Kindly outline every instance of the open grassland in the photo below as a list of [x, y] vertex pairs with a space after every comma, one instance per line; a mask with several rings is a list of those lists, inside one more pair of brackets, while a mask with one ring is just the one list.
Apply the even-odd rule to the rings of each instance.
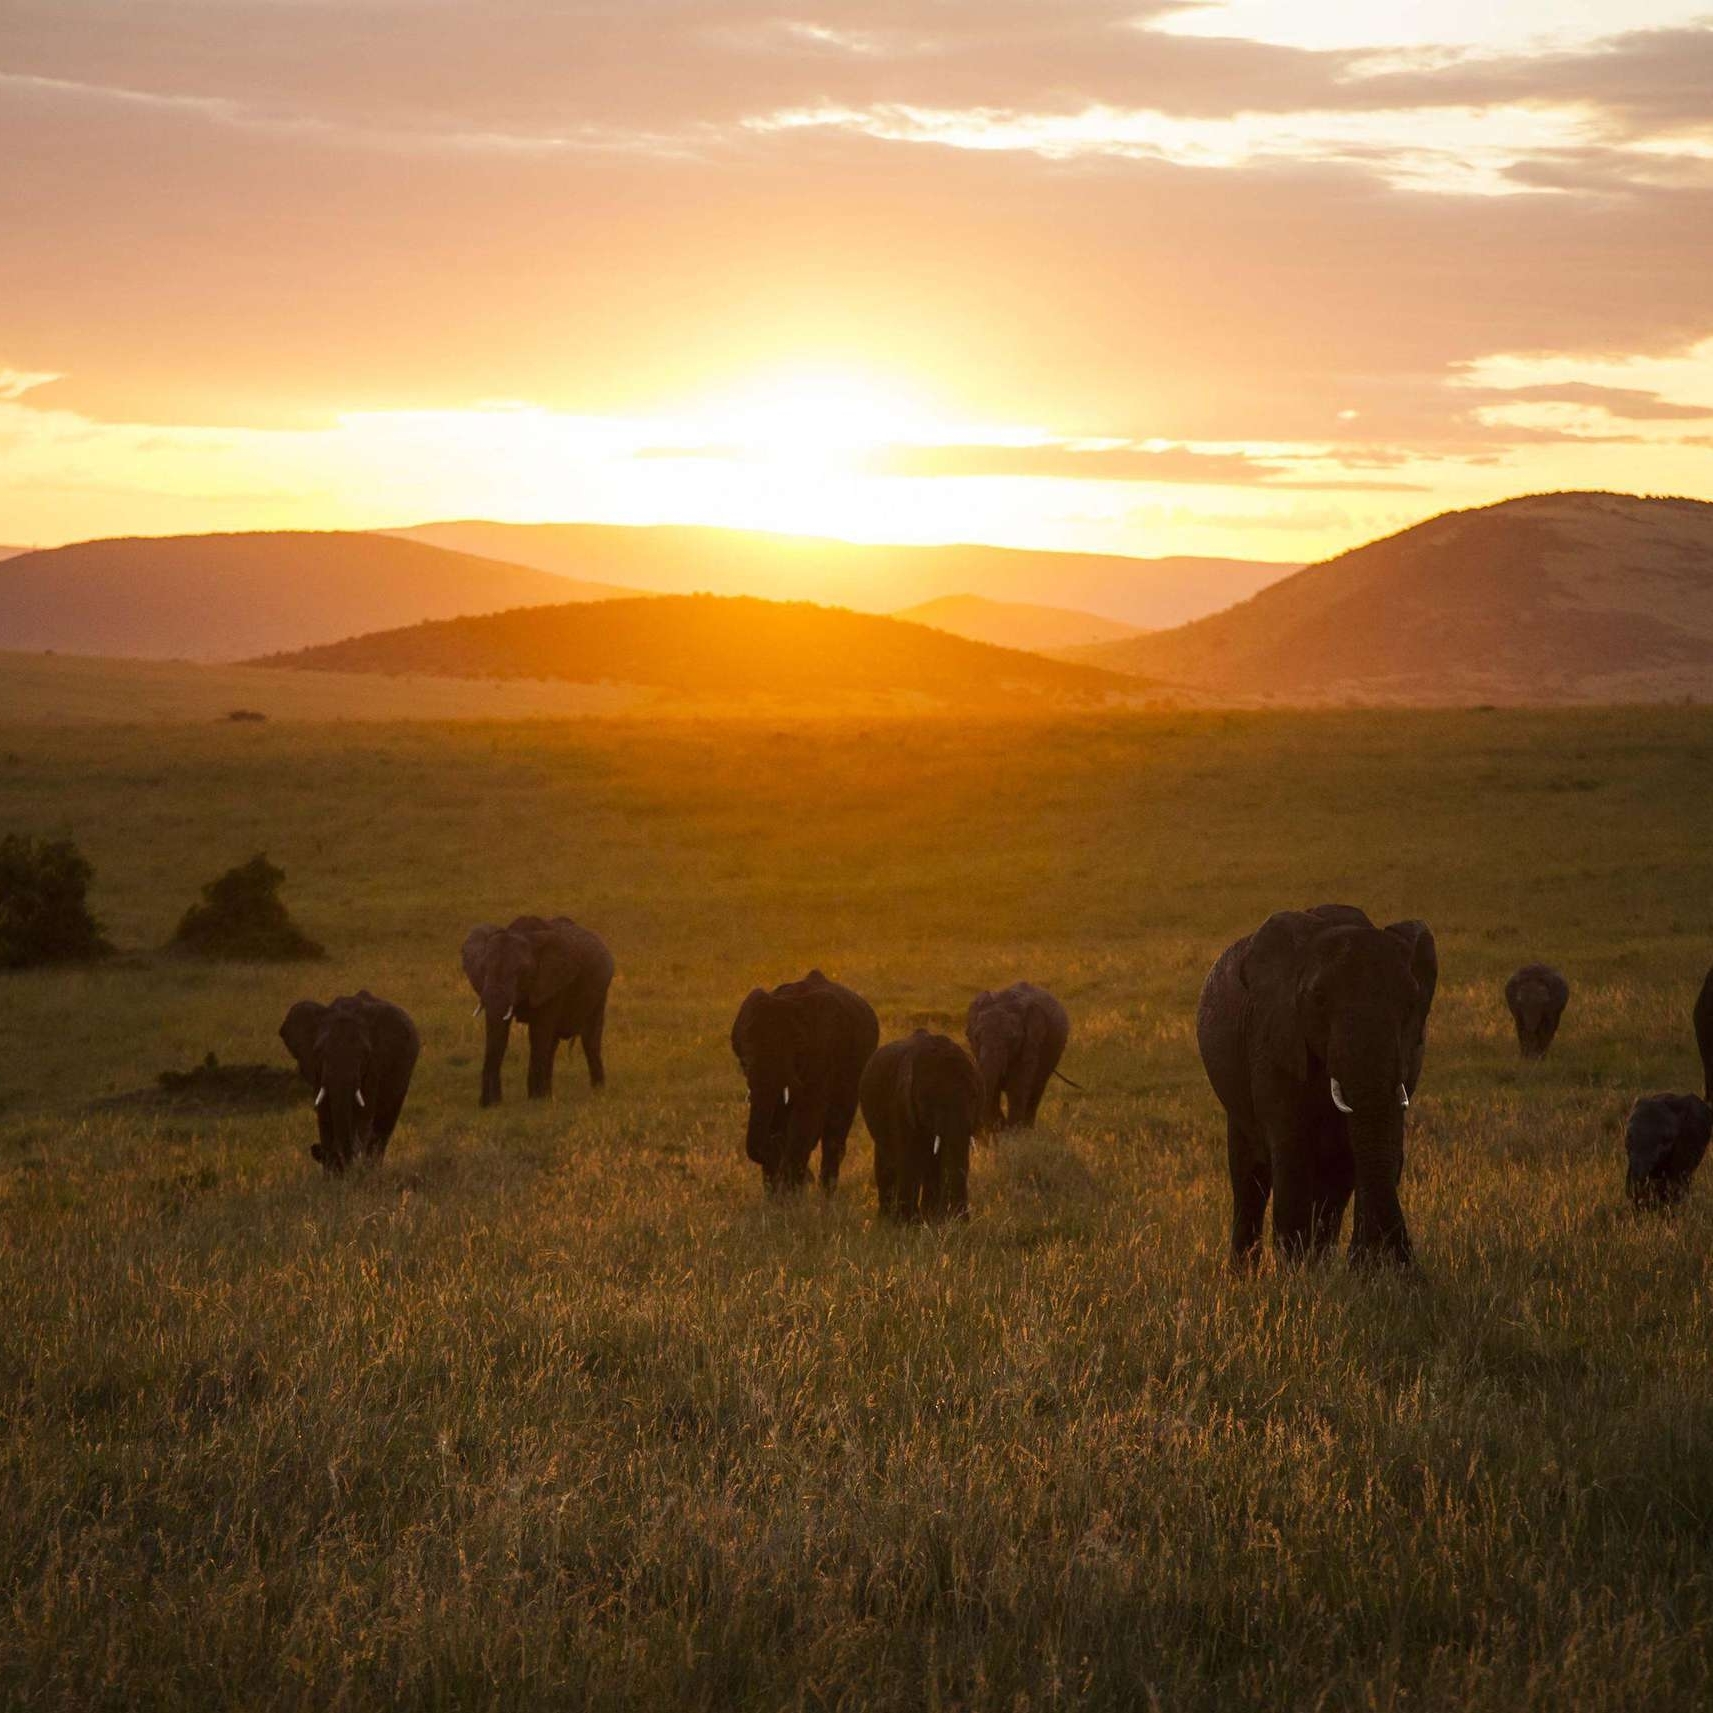
[[[1704, 1706], [1713, 1690], [1713, 1181], [1674, 1219], [1635, 1220], [1622, 1206], [1622, 1118], [1636, 1090], [1699, 1086], [1687, 1011], [1713, 949], [1713, 728], [1704, 712], [1132, 716], [1031, 725], [942, 722], [12, 728], [0, 733], [0, 828], [74, 836], [97, 866], [96, 908], [126, 956], [108, 968], [6, 976], [0, 997], [0, 1701], [36, 1705], [1096, 1706], [1559, 1709]], [[1190, 1013], [1207, 962], [1272, 908], [1331, 899], [1433, 923], [1443, 970], [1404, 1190], [1421, 1265], [1409, 1277], [1225, 1272], [1223, 1126], [1196, 1064]], [[1074, 1040], [1039, 1134], [979, 1153], [965, 1229], [882, 1230], [860, 1128], [837, 1200], [767, 1206], [742, 1155], [742, 1088], [725, 1037], [743, 992], [814, 964], [870, 995], [889, 1035], [922, 1020], [953, 1027], [973, 990], [1025, 975], [1061, 992]], [[335, 1184], [310, 1165], [311, 1115], [221, 1117], [98, 1104], [202, 1058], [284, 1060], [273, 1031], [291, 999], [367, 985], [409, 1007], [426, 1037], [414, 1093], [383, 1169]], [[527, 909], [568, 910], [605, 933], [618, 956], [601, 1097], [561, 1058], [556, 1102], [525, 1106], [515, 1043], [502, 1109], [476, 1110], [480, 1041], [456, 955], [467, 926]], [[202, 881], [261, 848], [287, 871], [286, 900], [333, 961], [289, 970], [185, 965], [155, 953]], [[1551, 1058], [1519, 1063], [1498, 990], [1531, 957], [1559, 961], [1576, 991]]]

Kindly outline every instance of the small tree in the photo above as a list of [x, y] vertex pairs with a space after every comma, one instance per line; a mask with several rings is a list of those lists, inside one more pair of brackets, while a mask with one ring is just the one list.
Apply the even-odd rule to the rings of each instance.
[[15, 968], [104, 957], [112, 950], [86, 906], [87, 889], [94, 871], [70, 840], [38, 841], [15, 833], [0, 840], [0, 967]]
[[292, 921], [278, 893], [286, 875], [261, 853], [202, 887], [203, 903], [190, 907], [178, 926], [173, 944], [184, 951], [207, 958], [277, 961], [319, 959], [325, 955], [322, 947], [303, 933]]

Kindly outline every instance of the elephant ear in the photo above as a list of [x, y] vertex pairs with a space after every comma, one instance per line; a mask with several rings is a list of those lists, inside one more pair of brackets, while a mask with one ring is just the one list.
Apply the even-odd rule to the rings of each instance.
[[319, 1082], [319, 1073], [316, 1061], [316, 1046], [322, 1025], [329, 1008], [321, 1003], [305, 1000], [292, 1005], [278, 1031], [280, 1038], [296, 1062], [301, 1076], [312, 1085]]
[[1406, 1058], [1405, 1088], [1413, 1098], [1422, 1069], [1425, 1052], [1427, 1024], [1437, 985], [1438, 971], [1437, 950], [1433, 934], [1424, 921], [1412, 919], [1387, 925], [1385, 932], [1401, 941], [1408, 951], [1410, 972], [1419, 987], [1418, 1000], [1404, 1031]]
[[991, 990], [984, 990], [971, 1001], [966, 1014], [966, 1035], [973, 1039], [975, 1034], [979, 1017], [993, 1002], [994, 996]]
[[576, 975], [576, 962], [571, 948], [562, 932], [550, 931], [535, 939], [533, 960], [526, 985], [527, 999], [532, 1006], [546, 1005], [558, 993], [571, 984]]
[[751, 990], [740, 1007], [731, 1031], [731, 1047], [740, 1064], [746, 1066], [752, 1037], [769, 999], [768, 992], [759, 986]]
[[1304, 955], [1312, 940], [1330, 926], [1320, 912], [1280, 911], [1269, 917], [1252, 937], [1241, 964], [1240, 979], [1248, 995], [1249, 1027], [1266, 1058], [1298, 1081], [1307, 1079], [1307, 1045], [1298, 1014], [1298, 987]]
[[467, 936], [461, 951], [462, 965], [468, 980], [479, 998], [483, 990], [483, 973], [490, 946], [501, 930], [490, 923], [474, 927]]
[[894, 1087], [894, 1095], [901, 1133], [908, 1134], [915, 1124], [914, 1104], [915, 1054], [907, 1051], [901, 1055]]

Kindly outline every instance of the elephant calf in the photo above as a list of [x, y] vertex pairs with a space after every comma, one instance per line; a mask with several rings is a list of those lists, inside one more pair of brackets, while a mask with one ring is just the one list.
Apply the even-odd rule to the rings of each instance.
[[1050, 993], [1032, 983], [1019, 982], [998, 992], [984, 991], [970, 1004], [965, 1031], [984, 1083], [982, 1129], [991, 1133], [1003, 1128], [1033, 1127], [1047, 1083], [1055, 1072], [1069, 1038], [1069, 1018], [1062, 1004]]
[[1206, 1073], [1227, 1117], [1228, 1160], [1233, 1198], [1231, 1241], [1234, 1265], [1249, 1265], [1258, 1251], [1268, 1199], [1272, 1198], [1274, 1246], [1284, 1259], [1319, 1253], [1337, 1240], [1352, 1192], [1356, 1201], [1351, 1258], [1408, 1261], [1412, 1250], [1399, 1196], [1404, 1150], [1405, 1112], [1419, 1083], [1438, 968], [1434, 937], [1424, 922], [1404, 920], [1380, 930], [1354, 906], [1324, 905], [1305, 911], [1280, 911], [1220, 955], [1204, 982], [1197, 1015], [1197, 1040]]
[[278, 1032], [305, 1081], [316, 1089], [315, 1108], [320, 1138], [310, 1151], [328, 1173], [341, 1174], [354, 1159], [380, 1160], [398, 1121], [420, 1050], [420, 1036], [411, 1018], [400, 1007], [363, 991], [323, 1004], [304, 999], [290, 1008]]
[[1545, 964], [1533, 963], [1518, 969], [1506, 984], [1505, 999], [1512, 1016], [1522, 1057], [1531, 1059], [1543, 1057], [1552, 1043], [1570, 995], [1569, 985], [1559, 971]]
[[484, 1108], [501, 1101], [501, 1069], [513, 1020], [528, 1027], [530, 1048], [527, 1093], [531, 1099], [551, 1096], [554, 1060], [560, 1040], [581, 1039], [592, 1088], [605, 1084], [602, 1044], [608, 995], [615, 968], [611, 952], [596, 934], [565, 917], [549, 919], [523, 915], [504, 929], [485, 924], [472, 929], [462, 948], [462, 965], [478, 999], [476, 1014], [486, 1013], [486, 1040], [479, 1102]]
[[965, 1050], [949, 1037], [919, 1029], [907, 1038], [888, 1044], [876, 1052], [861, 1075], [860, 1106], [874, 1143], [875, 1177], [882, 1215], [900, 1221], [967, 1217], [970, 1146], [981, 1117], [983, 1090], [980, 1072]]
[[783, 984], [770, 992], [756, 987], [745, 999], [734, 1022], [730, 1041], [750, 1092], [745, 1151], [761, 1168], [768, 1191], [799, 1189], [807, 1182], [810, 1155], [820, 1146], [820, 1182], [827, 1194], [836, 1188], [849, 1131], [857, 1113], [859, 1078], [879, 1039], [879, 1024], [872, 1007], [861, 996], [814, 969], [800, 981]]
[[1628, 1162], [1627, 1187], [1632, 1200], [1639, 1206], [1668, 1206], [1680, 1201], [1713, 1136], [1713, 1105], [1693, 1094], [1663, 1094], [1638, 1099], [1629, 1116], [1626, 1132]]

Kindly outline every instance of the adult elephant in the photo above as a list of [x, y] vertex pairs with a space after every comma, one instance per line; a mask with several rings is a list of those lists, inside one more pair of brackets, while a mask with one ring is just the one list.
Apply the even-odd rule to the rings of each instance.
[[1433, 934], [1422, 921], [1403, 921], [1379, 930], [1359, 908], [1331, 905], [1273, 914], [1255, 933], [1234, 943], [1217, 960], [1204, 983], [1197, 1015], [1197, 1041], [1210, 1082], [1226, 1113], [1233, 1208], [1231, 1239], [1233, 1262], [1241, 1267], [1254, 1260], [1271, 1194], [1275, 1248], [1285, 1259], [1320, 1253], [1338, 1239], [1347, 1202], [1356, 1195], [1351, 1258], [1409, 1261], [1410, 1240], [1399, 1198], [1406, 1108], [1418, 1085], [1438, 970]]
[[1708, 1102], [1713, 1103], [1713, 969], [1709, 969], [1694, 1009], [1693, 1022], [1696, 1039], [1704, 1069], [1704, 1096]]
[[305, 999], [291, 1006], [278, 1032], [304, 1080], [314, 1089], [319, 1138], [310, 1151], [328, 1173], [341, 1174], [354, 1159], [380, 1159], [396, 1126], [420, 1051], [420, 1038], [411, 1017], [400, 1007], [363, 990], [325, 1004]]
[[479, 1101], [483, 1108], [501, 1102], [501, 1069], [513, 1020], [528, 1027], [530, 1048], [527, 1093], [532, 1099], [551, 1096], [554, 1060], [560, 1040], [581, 1039], [592, 1088], [605, 1084], [602, 1044], [608, 994], [615, 967], [611, 952], [597, 935], [566, 917], [520, 916], [504, 929], [485, 924], [472, 929], [462, 948], [463, 968], [478, 997], [477, 1013], [486, 1013], [486, 1040]]
[[1064, 1052], [1069, 1036], [1069, 1018], [1062, 1004], [1047, 990], [1022, 980], [998, 992], [984, 991], [971, 1002], [966, 1019], [966, 1034], [983, 1082], [982, 1128], [990, 1133], [1004, 1128], [1033, 1127], [1044, 1091]]
[[743, 1001], [731, 1031], [731, 1044], [750, 1091], [745, 1152], [760, 1168], [768, 1191], [799, 1189], [808, 1182], [810, 1154], [820, 1146], [820, 1182], [827, 1194], [836, 1188], [849, 1131], [856, 1115], [860, 1074], [879, 1041], [878, 1019], [872, 1007], [859, 995], [813, 968], [805, 978], [768, 991], [757, 987]]
[[1570, 995], [1569, 985], [1561, 973], [1551, 966], [1535, 962], [1518, 969], [1506, 984], [1505, 999], [1512, 1016], [1522, 1057], [1542, 1058], [1552, 1043]]
[[984, 1091], [980, 1071], [967, 1052], [950, 1037], [918, 1029], [911, 1036], [878, 1049], [864, 1070], [860, 1088], [861, 1110], [873, 1140], [876, 1185], [882, 1215], [901, 1222], [967, 1217], [970, 1141], [980, 1121]]

